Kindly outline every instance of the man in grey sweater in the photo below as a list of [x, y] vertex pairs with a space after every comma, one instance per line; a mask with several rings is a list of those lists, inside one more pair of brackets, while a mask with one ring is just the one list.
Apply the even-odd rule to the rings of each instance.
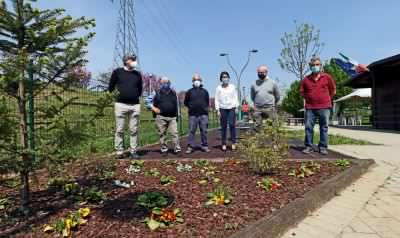
[[252, 85], [251, 90], [251, 98], [254, 104], [254, 112], [253, 116], [256, 122], [256, 126], [257, 128], [261, 126], [263, 120], [269, 118], [273, 119], [276, 114], [276, 106], [280, 99], [280, 93], [277, 84], [273, 80], [268, 77], [268, 70], [267, 66], [263, 65], [258, 67], [257, 71], [259, 79]]

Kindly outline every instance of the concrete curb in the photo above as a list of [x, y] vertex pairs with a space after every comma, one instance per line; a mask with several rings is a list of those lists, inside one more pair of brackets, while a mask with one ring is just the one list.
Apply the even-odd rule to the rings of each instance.
[[363, 160], [355, 159], [349, 159], [354, 163], [352, 167], [339, 174], [334, 177], [327, 180], [310, 191], [305, 194], [304, 197], [296, 199], [281, 209], [274, 212], [270, 215], [259, 220], [249, 225], [245, 228], [230, 236], [230, 238], [277, 238], [283, 235], [287, 231], [305, 218], [310, 213], [321, 207], [325, 203], [334, 197], [341, 191], [353, 183], [358, 179], [375, 163], [374, 160], [368, 159]]

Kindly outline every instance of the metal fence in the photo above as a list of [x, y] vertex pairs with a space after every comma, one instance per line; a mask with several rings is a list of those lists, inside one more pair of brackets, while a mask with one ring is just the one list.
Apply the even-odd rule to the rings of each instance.
[[[106, 93], [101, 89], [92, 89], [76, 88], [72, 90], [64, 91], [63, 89], [53, 86], [33, 97], [31, 108], [29, 109], [29, 102], [27, 106], [28, 111], [32, 110], [33, 119], [27, 121], [34, 124], [34, 134], [33, 139], [38, 147], [40, 140], [35, 139], [45, 136], [51, 136], [49, 128], [51, 121], [46, 118], [48, 112], [62, 106], [62, 101], [70, 101], [69, 105], [60, 112], [61, 118], [65, 119], [70, 123], [79, 125], [80, 122], [84, 123], [85, 117], [96, 109], [95, 107], [97, 99]], [[114, 110], [113, 103], [105, 108], [104, 116], [97, 118], [95, 122], [89, 126], [82, 128], [90, 138], [75, 148], [71, 148], [71, 150], [79, 151], [79, 154], [84, 155], [92, 153], [105, 153], [113, 151], [114, 145], [115, 123]], [[156, 143], [159, 138], [152, 113], [143, 106], [142, 107], [139, 126], [139, 145], [142, 146], [149, 144]], [[180, 135], [185, 135], [188, 131], [188, 117], [186, 108], [181, 105], [181, 115], [179, 119], [179, 131]], [[11, 113], [7, 116], [17, 120], [17, 103], [15, 99], [11, 98], [7, 98], [7, 103]], [[211, 111], [209, 115], [209, 128], [215, 128], [219, 126], [219, 121], [215, 111]], [[128, 133], [126, 133], [125, 142], [127, 147], [128, 137]]]

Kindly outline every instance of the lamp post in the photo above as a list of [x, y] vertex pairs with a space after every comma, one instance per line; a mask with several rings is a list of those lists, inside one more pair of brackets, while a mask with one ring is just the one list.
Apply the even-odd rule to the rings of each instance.
[[[248, 51], [248, 55], [246, 63], [244, 64], [239, 73], [238, 72], [233, 66], [231, 63], [230, 58], [228, 53], [220, 53], [221, 58], [222, 57], [226, 57], [227, 62], [230, 67], [234, 73], [237, 80], [237, 84], [239, 103], [241, 104], [242, 99], [241, 94], [241, 79], [242, 75], [247, 67], [250, 61], [251, 54], [259, 52], [258, 51], [257, 49], [253, 49]], [[241, 113], [239, 113], [239, 120], [241, 120]], [[239, 109], [241, 108], [240, 106]]]

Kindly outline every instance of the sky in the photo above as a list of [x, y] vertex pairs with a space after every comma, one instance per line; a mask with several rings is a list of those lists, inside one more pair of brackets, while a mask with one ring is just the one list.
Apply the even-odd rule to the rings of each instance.
[[[400, 8], [400, 0], [345, 0], [327, 1], [305, 0], [283, 0], [277, 1], [259, 0], [135, 0], [135, 9], [140, 62], [142, 71], [168, 76], [177, 90], [188, 90], [191, 86], [191, 77], [194, 72], [198, 72], [202, 75], [205, 86], [213, 96], [216, 87], [219, 83], [219, 73], [224, 70], [228, 70], [234, 78], [225, 58], [218, 55], [222, 53], [229, 53], [233, 64], [238, 71], [247, 60], [247, 52], [251, 49], [258, 49], [258, 53], [252, 55], [251, 60], [242, 77], [242, 85], [248, 88], [257, 78], [256, 69], [258, 65], [265, 64], [269, 67], [269, 76], [274, 79], [279, 79], [281, 86], [287, 86], [296, 79], [294, 75], [287, 73], [279, 67], [278, 60], [282, 47], [281, 38], [285, 32], [293, 32], [295, 28], [294, 21], [312, 24], [320, 30], [320, 39], [325, 45], [320, 56], [324, 61], [336, 56], [341, 52], [365, 64], [400, 53], [400, 32], [399, 28], [400, 16], [398, 12]], [[42, 8], [65, 8], [68, 14], [76, 17], [85, 16], [96, 20], [96, 36], [89, 46], [87, 58], [89, 62], [87, 66], [94, 76], [112, 69], [118, 14], [118, 0], [113, 3], [109, 0], [39, 0], [37, 4]]]

